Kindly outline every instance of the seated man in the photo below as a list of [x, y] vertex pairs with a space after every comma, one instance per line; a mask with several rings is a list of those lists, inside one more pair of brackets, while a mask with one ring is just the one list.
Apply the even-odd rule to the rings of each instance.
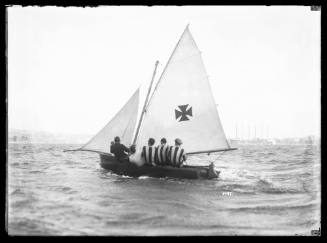
[[156, 164], [159, 165], [167, 165], [168, 163], [168, 157], [169, 145], [167, 144], [167, 140], [164, 138], [162, 138], [160, 142], [162, 143], [155, 149], [157, 149], [156, 154]]
[[136, 151], [136, 145], [134, 144], [130, 146], [130, 154], [134, 154]]
[[185, 151], [181, 146], [182, 142], [181, 139], [177, 138], [176, 140], [175, 138], [175, 146], [171, 146], [168, 155], [168, 157], [171, 165], [175, 167], [182, 167], [184, 162], [185, 160], [186, 162], [186, 155]]
[[129, 162], [134, 164], [138, 166], [139, 167], [144, 165], [145, 163], [145, 159], [141, 157], [142, 152], [137, 150], [136, 147], [136, 145], [132, 145], [130, 148], [131, 154], [130, 152], [129, 158]]
[[145, 159], [145, 163], [148, 165], [152, 165], [155, 166], [155, 156], [156, 150], [154, 146], [155, 140], [153, 138], [149, 138], [148, 142], [148, 146], [143, 146], [142, 152], [141, 156]]
[[117, 159], [118, 161], [123, 162], [129, 161], [128, 158], [128, 152], [130, 152], [129, 148], [128, 148], [124, 145], [120, 143], [120, 139], [117, 135], [114, 139], [115, 143], [110, 145], [110, 153], [113, 153]]

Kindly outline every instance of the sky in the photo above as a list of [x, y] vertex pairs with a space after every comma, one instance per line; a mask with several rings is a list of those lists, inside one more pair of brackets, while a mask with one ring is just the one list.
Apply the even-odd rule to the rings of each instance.
[[310, 11], [310, 7], [294, 6], [160, 6], [149, 7], [143, 6], [109, 6], [80, 8], [76, 7], [26, 7], [14, 6], [8, 8], [8, 128], [42, 131], [57, 133], [96, 134], [120, 109], [140, 85], [144, 90], [150, 82], [156, 60], [160, 61], [155, 81], [156, 82], [183, 31], [187, 24], [201, 52], [222, 124], [227, 137], [232, 138], [236, 136], [243, 138], [260, 137], [281, 138], [313, 135], [320, 136], [320, 86], [320, 11]]

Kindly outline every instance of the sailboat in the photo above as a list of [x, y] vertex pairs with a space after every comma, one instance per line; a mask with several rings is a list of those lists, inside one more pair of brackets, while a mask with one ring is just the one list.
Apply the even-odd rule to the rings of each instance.
[[[233, 150], [227, 140], [220, 119], [200, 52], [193, 38], [187, 25], [173, 51], [155, 86], [151, 96], [150, 95], [158, 64], [157, 60], [141, 114], [138, 111], [140, 96], [139, 88], [121, 109], [109, 122], [105, 127], [101, 130], [88, 142], [80, 148], [73, 151], [88, 151], [100, 153], [100, 163], [102, 167], [120, 175], [125, 175], [135, 177], [143, 176], [158, 177], [167, 177], [193, 179], [207, 179], [218, 178], [220, 171], [215, 170], [213, 163], [206, 166], [185, 165], [180, 168], [169, 166], [160, 166], [140, 165], [130, 162], [119, 162], [110, 152], [110, 143], [115, 136], [119, 136], [122, 143], [127, 146], [136, 145], [136, 155], [140, 155], [142, 147], [147, 144], [149, 138], [153, 138], [157, 141], [164, 137], [171, 146], [176, 138], [182, 139], [184, 148], [188, 156], [204, 153], [208, 154], [218, 152]], [[142, 160], [141, 156], [137, 156], [135, 160]]]

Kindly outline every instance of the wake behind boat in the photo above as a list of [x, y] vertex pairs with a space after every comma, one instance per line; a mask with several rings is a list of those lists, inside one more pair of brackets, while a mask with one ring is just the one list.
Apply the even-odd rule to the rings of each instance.
[[[223, 130], [205, 69], [200, 52], [187, 26], [179, 40], [164, 69], [150, 97], [151, 90], [158, 63], [156, 62], [152, 78], [141, 113], [138, 112], [139, 100], [139, 88], [124, 106], [106, 126], [87, 143], [76, 151], [88, 151], [100, 153], [101, 166], [117, 174], [136, 177], [141, 176], [182, 178], [193, 179], [207, 179], [218, 178], [220, 171], [215, 171], [213, 163], [207, 166], [195, 166], [185, 165], [180, 168], [169, 166], [154, 166], [146, 165], [140, 155], [143, 146], [147, 144], [148, 138], [154, 138], [157, 142], [164, 136], [169, 142], [173, 142], [176, 138], [180, 138], [184, 141], [183, 146], [188, 156], [195, 154], [227, 151], [237, 149], [230, 147]], [[130, 162], [119, 162], [110, 152], [110, 142], [115, 136], [119, 136], [122, 143], [129, 146], [136, 145], [136, 153], [130, 156]]]

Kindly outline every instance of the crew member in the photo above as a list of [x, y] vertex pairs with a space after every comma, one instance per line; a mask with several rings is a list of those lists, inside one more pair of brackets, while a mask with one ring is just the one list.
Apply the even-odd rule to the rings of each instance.
[[143, 146], [142, 151], [142, 152], [141, 156], [145, 159], [145, 163], [148, 165], [152, 165], [155, 166], [155, 164], [156, 150], [154, 146], [155, 140], [156, 139], [150, 138], [149, 138], [148, 142], [148, 146]]
[[120, 139], [117, 135], [114, 139], [115, 143], [110, 146], [110, 153], [113, 153], [117, 159], [117, 160], [121, 162], [125, 162], [128, 161], [128, 153], [130, 152], [129, 148], [128, 148], [124, 145], [120, 143]]
[[157, 150], [156, 155], [156, 164], [159, 165], [167, 165], [168, 163], [168, 158], [169, 144], [168, 146], [166, 138], [162, 138], [160, 142], [162, 143], [156, 148]]
[[136, 151], [136, 145], [134, 144], [130, 146], [130, 154], [134, 154]]
[[145, 159], [141, 157], [142, 152], [141, 151], [137, 151], [136, 149], [136, 145], [133, 145], [130, 147], [129, 162], [134, 164], [138, 166], [139, 167], [144, 165], [145, 163]]
[[182, 167], [184, 161], [186, 161], [186, 155], [185, 150], [181, 147], [182, 143], [182, 140], [178, 138], [176, 138], [175, 141], [175, 146], [171, 146], [169, 151], [168, 156], [170, 163], [170, 165], [177, 167]]

